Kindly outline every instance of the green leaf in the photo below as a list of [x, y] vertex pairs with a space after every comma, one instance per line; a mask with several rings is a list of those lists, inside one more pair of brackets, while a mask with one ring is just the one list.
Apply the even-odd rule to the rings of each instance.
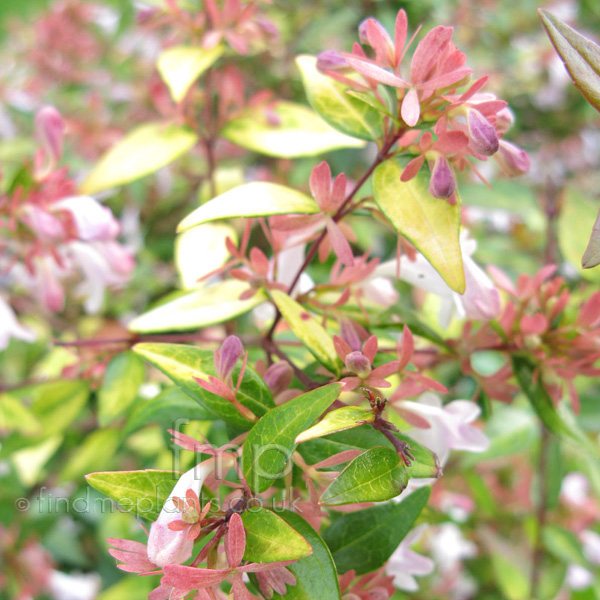
[[542, 531], [542, 541], [547, 551], [567, 564], [577, 564], [586, 567], [590, 566], [583, 553], [582, 547], [577, 537], [573, 532], [554, 524], [549, 524], [544, 527]]
[[303, 307], [284, 292], [274, 289], [269, 292], [273, 301], [294, 333], [315, 358], [330, 371], [336, 374], [341, 373], [341, 362], [335, 350], [332, 338], [316, 319], [311, 316]]
[[124, 352], [111, 360], [106, 370], [104, 380], [98, 391], [98, 417], [100, 425], [104, 426], [110, 423], [125, 413], [135, 400], [140, 386], [144, 382], [145, 372], [143, 361], [132, 352]]
[[248, 289], [248, 283], [234, 279], [228, 279], [212, 285], [201, 287], [158, 306], [135, 318], [129, 325], [130, 330], [139, 333], [152, 333], [168, 331], [180, 331], [193, 330], [210, 325], [224, 322], [248, 312], [259, 304], [266, 300], [264, 293], [260, 290], [251, 298], [240, 300], [239, 295]]
[[328, 412], [319, 423], [303, 432], [297, 436], [295, 442], [298, 444], [305, 441], [325, 436], [337, 432], [353, 428], [374, 420], [374, 413], [370, 409], [354, 406], [345, 406], [338, 409]]
[[318, 71], [316, 67], [316, 57], [303, 55], [296, 58], [296, 63], [299, 67], [308, 101], [317, 113], [334, 128], [348, 135], [370, 141], [380, 139], [383, 135], [383, 115], [364, 102], [346, 94], [346, 87]]
[[119, 445], [121, 437], [120, 431], [115, 429], [100, 429], [93, 432], [83, 440], [83, 442], [77, 447], [60, 472], [59, 479], [61, 483], [69, 481], [77, 481], [93, 468], [110, 468], [113, 456]]
[[407, 473], [410, 478], [438, 478], [442, 475], [442, 471], [437, 454], [432, 451], [428, 448], [422, 445], [409, 436], [399, 432], [394, 432], [395, 437], [409, 444], [411, 454], [415, 458], [411, 462], [410, 466], [406, 468]]
[[363, 148], [365, 143], [355, 138], [340, 133], [331, 127], [310, 109], [299, 104], [281, 101], [273, 107], [269, 107], [269, 111], [277, 120], [276, 124], [269, 123], [264, 107], [253, 107], [248, 109], [239, 117], [229, 121], [221, 132], [223, 137], [244, 148], [270, 156], [282, 158], [296, 158], [306, 156], [317, 156], [323, 153], [342, 148]]
[[[89, 392], [86, 382], [62, 380], [40, 384], [19, 390], [19, 397], [31, 399], [31, 411], [43, 425], [44, 435], [53, 435], [57, 433], [61, 433], [69, 427], [79, 415], [87, 403]], [[13, 391], [14, 396], [18, 394]]]
[[405, 489], [408, 482], [408, 477], [405, 466], [400, 464], [400, 458], [396, 451], [385, 447], [375, 447], [364, 452], [349, 463], [323, 493], [320, 499], [321, 504], [332, 506], [363, 502], [379, 502], [392, 499], [397, 496]]
[[[219, 223], [210, 223], [195, 227], [178, 235], [175, 244], [175, 264], [179, 274], [181, 285], [184, 289], [196, 288], [205, 285], [198, 282], [199, 279], [221, 267], [231, 257], [225, 243], [228, 237], [236, 245], [238, 240], [237, 232], [230, 225]], [[202, 260], [197, 259], [202, 256]]]
[[[207, 380], [209, 376], [216, 376], [213, 352], [195, 347], [181, 344], [141, 343], [134, 346], [133, 350], [160, 370], [188, 394], [217, 417], [236, 427], [247, 429], [252, 425], [229, 401], [203, 389], [195, 382], [194, 377]], [[248, 365], [237, 395], [239, 402], [260, 417], [275, 405], [270, 391], [263, 379]], [[232, 374], [233, 381], [237, 382], [242, 364], [238, 362]]]
[[569, 414], [565, 408], [557, 410], [553, 401], [536, 371], [536, 367], [527, 357], [516, 355], [511, 356], [513, 372], [521, 389], [531, 404], [536, 413], [547, 429], [565, 441], [569, 441], [583, 448], [592, 455], [598, 457], [598, 451], [596, 447], [577, 426], [573, 416]]
[[586, 99], [596, 110], [600, 111], [600, 46], [545, 10], [539, 9], [538, 13], [551, 41], [564, 63], [574, 83]]
[[[317, 532], [297, 513], [286, 510], [277, 514], [306, 539], [312, 549], [312, 553], [287, 567], [296, 577], [296, 586], [287, 586], [287, 591], [284, 598], [288, 600], [340, 600], [340, 591], [334, 562], [329, 549]], [[276, 593], [272, 596], [276, 600], [284, 597]]]
[[297, 435], [309, 427], [339, 396], [342, 386], [336, 383], [324, 386], [305, 393], [276, 408], [271, 409], [251, 430], [244, 444], [242, 459], [243, 472], [250, 488], [257, 493], [261, 493], [270, 487], [274, 480], [280, 477], [296, 446], [294, 441]]
[[129, 434], [149, 423], [159, 423], [166, 429], [173, 426], [174, 421], [183, 418], [191, 420], [213, 420], [215, 416], [179, 387], [175, 385], [166, 389], [152, 399], [146, 400], [140, 400], [131, 413], [124, 429], [124, 436]]
[[374, 571], [383, 566], [412, 527], [427, 502], [431, 490], [427, 486], [415, 491], [400, 503], [391, 502], [341, 516], [324, 532], [323, 538], [330, 548], [339, 573], [345, 573], [353, 568], [358, 575]]
[[402, 169], [394, 160], [388, 160], [376, 168], [373, 177], [373, 187], [376, 203], [394, 227], [420, 251], [452, 289], [460, 294], [464, 293], [466, 285], [464, 275], [461, 249], [459, 241], [460, 221], [460, 200], [453, 206], [443, 199], [435, 198], [429, 193], [426, 177], [420, 174], [407, 183], [400, 180]]
[[44, 466], [59, 448], [63, 440], [63, 436], [55, 435], [46, 438], [38, 444], [16, 451], [11, 454], [10, 458], [13, 463], [21, 481], [25, 487], [30, 487], [42, 480], [44, 475], [43, 470]]
[[138, 516], [151, 521], [156, 520], [165, 502], [170, 495], [179, 475], [171, 471], [147, 470], [134, 471], [100, 472], [88, 474], [86, 478], [88, 484], [110, 498], [118, 502], [121, 507], [128, 512], [132, 511]]
[[220, 44], [212, 48], [206, 48], [195, 46], [175, 46], [165, 49], [159, 56], [157, 62], [157, 68], [163, 80], [169, 89], [173, 99], [177, 104], [184, 99], [188, 91], [195, 81], [220, 58], [224, 51], [224, 47]]
[[185, 217], [178, 227], [178, 232], [212, 221], [237, 217], [261, 217], [277, 215], [298, 214], [314, 214], [319, 212], [319, 207], [312, 198], [291, 188], [275, 183], [257, 181], [238, 186], [220, 195], [201, 206]]
[[243, 558], [251, 562], [264, 563], [298, 559], [308, 556], [311, 552], [311, 547], [307, 540], [283, 519], [275, 513], [260, 507], [255, 507], [243, 513], [242, 518], [246, 535], [246, 546]]
[[5, 393], [0, 393], [0, 435], [15, 431], [25, 436], [35, 435], [42, 433], [42, 425], [33, 413], [31, 409], [24, 405], [20, 399]]
[[527, 600], [531, 598], [529, 581], [521, 565], [519, 565], [507, 556], [499, 552], [491, 552], [491, 561], [496, 580], [504, 596], [508, 600]]
[[133, 181], [156, 171], [169, 164], [191, 149], [196, 143], [198, 139], [196, 134], [185, 128], [172, 124], [158, 122], [139, 126], [129, 133], [108, 151], [93, 168], [81, 186], [80, 192], [84, 194], [91, 194]]

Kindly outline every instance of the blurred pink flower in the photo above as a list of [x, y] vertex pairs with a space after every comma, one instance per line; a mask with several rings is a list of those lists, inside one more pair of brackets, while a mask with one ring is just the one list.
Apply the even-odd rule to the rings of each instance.
[[416, 527], [409, 532], [389, 559], [386, 568], [387, 574], [394, 577], [394, 585], [399, 589], [406, 591], [418, 591], [418, 586], [415, 576], [422, 576], [430, 574], [434, 568], [434, 562], [429, 558], [416, 553], [409, 548], [418, 541], [428, 526], [424, 524]]

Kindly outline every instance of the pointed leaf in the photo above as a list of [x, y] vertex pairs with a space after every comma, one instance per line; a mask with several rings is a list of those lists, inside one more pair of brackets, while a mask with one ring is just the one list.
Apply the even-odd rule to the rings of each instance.
[[319, 212], [319, 208], [314, 200], [308, 196], [293, 189], [279, 184], [258, 181], [238, 186], [222, 194], [202, 205], [186, 217], [178, 226], [179, 232], [207, 222], [236, 217], [260, 217], [276, 215], [297, 214], [314, 214]]
[[[230, 256], [226, 246], [226, 239], [229, 238], [236, 246], [238, 239], [237, 232], [231, 226], [221, 223], [208, 223], [185, 231], [177, 236], [175, 244], [175, 263], [179, 276], [182, 288], [189, 289], [203, 286], [205, 282], [198, 282], [199, 279], [211, 273], [226, 263]], [[202, 260], [197, 259], [202, 256]]]
[[383, 115], [379, 112], [364, 102], [350, 96], [346, 92], [346, 87], [318, 71], [316, 67], [316, 57], [306, 56], [296, 57], [296, 63], [299, 67], [308, 101], [317, 113], [333, 127], [345, 134], [362, 139], [371, 141], [381, 138], [383, 134]]
[[395, 437], [408, 444], [410, 448], [410, 452], [414, 458], [406, 469], [407, 473], [410, 478], [439, 478], [442, 474], [442, 469], [437, 454], [421, 444], [409, 436], [399, 432], [394, 432]]
[[399, 232], [413, 243], [454, 291], [462, 294], [465, 290], [465, 282], [459, 236], [461, 214], [459, 202], [453, 207], [447, 201], [433, 197], [429, 192], [426, 177], [420, 174], [408, 182], [399, 181], [403, 169], [394, 161], [389, 159], [374, 170], [373, 187], [376, 202], [381, 210]]
[[204, 286], [166, 302], [133, 319], [129, 325], [129, 329], [137, 333], [154, 333], [168, 331], [180, 331], [193, 330], [210, 325], [224, 322], [243, 314], [265, 301], [264, 293], [260, 290], [251, 297], [240, 301], [239, 296], [249, 288], [247, 283], [239, 280], [230, 279], [208, 286]]
[[295, 441], [296, 436], [310, 426], [339, 396], [341, 389], [341, 384], [330, 384], [303, 394], [278, 407], [271, 409], [251, 430], [244, 444], [242, 459], [242, 468], [248, 484], [253, 491], [260, 493], [269, 488], [273, 482], [281, 476], [296, 446]]
[[265, 563], [298, 559], [308, 556], [311, 552], [311, 547], [307, 540], [283, 519], [273, 512], [264, 508], [252, 508], [241, 515], [246, 533], [246, 548], [244, 554], [244, 559], [251, 562]]
[[273, 301], [296, 336], [321, 364], [334, 373], [339, 374], [341, 370], [341, 362], [337, 354], [331, 337], [316, 319], [311, 316], [301, 305], [285, 293], [278, 290], [271, 290], [270, 294]]
[[56, 435], [45, 438], [41, 443], [25, 448], [12, 453], [10, 458], [20, 479], [24, 486], [30, 487], [42, 480], [44, 475], [43, 469], [45, 465], [58, 449], [63, 442], [63, 436]]
[[340, 591], [334, 561], [327, 546], [319, 535], [300, 515], [295, 512], [285, 510], [277, 513], [277, 514], [305, 538], [312, 548], [313, 553], [286, 567], [296, 577], [296, 585], [287, 587], [287, 591], [284, 597], [276, 593], [273, 595], [274, 600], [279, 600], [285, 597], [286, 600], [331, 600], [340, 600]]
[[385, 447], [375, 447], [364, 452], [349, 463], [323, 493], [320, 500], [321, 504], [332, 506], [364, 502], [377, 502], [389, 500], [400, 494], [406, 487], [408, 480], [406, 469], [400, 462], [400, 458], [396, 451]]
[[281, 101], [268, 110], [278, 122], [274, 125], [268, 121], [263, 107], [249, 108], [239, 117], [229, 121], [221, 132], [223, 137], [244, 148], [271, 156], [283, 158], [296, 158], [306, 156], [316, 156], [326, 152], [342, 148], [363, 148], [365, 143], [355, 138], [340, 133], [331, 127], [310, 109], [299, 104]]
[[574, 83], [586, 99], [596, 110], [600, 111], [600, 46], [584, 36], [550, 13], [540, 9], [538, 12], [541, 20], [553, 45], [563, 61]]
[[156, 171], [172, 162], [191, 149], [197, 142], [197, 135], [188, 129], [174, 125], [157, 122], [139, 126], [129, 133], [108, 151], [93, 168], [81, 186], [80, 193], [91, 194], [133, 181]]
[[358, 575], [374, 571], [383, 566], [412, 527], [427, 502], [431, 488], [423, 487], [410, 494], [406, 499], [399, 503], [392, 502], [344, 515], [336, 519], [324, 533], [323, 538], [332, 552], [338, 570], [341, 574], [354, 569]]
[[[244, 418], [229, 401], [205, 390], [196, 383], [194, 377], [207, 380], [208, 376], [216, 376], [213, 352], [195, 347], [181, 344], [141, 343], [133, 347], [133, 350], [160, 370], [188, 394], [217, 417], [235, 426], [246, 429], [251, 426], [251, 422]], [[237, 397], [241, 404], [248, 408], [257, 416], [261, 416], [274, 406], [273, 398], [263, 379], [250, 366], [246, 366], [243, 379], [239, 389]], [[238, 379], [241, 367], [241, 360], [234, 369], [232, 377], [235, 383]]]
[[61, 483], [78, 480], [93, 468], [111, 468], [113, 465], [112, 459], [120, 443], [121, 437], [121, 432], [116, 429], [98, 429], [87, 436], [71, 455], [60, 472], [59, 479]]
[[182, 101], [190, 88], [197, 79], [220, 58], [224, 51], [224, 47], [220, 44], [211, 48], [205, 48], [197, 46], [174, 46], [166, 49], [158, 56], [157, 68], [163, 80], [169, 88], [173, 100], [178, 103]]
[[111, 360], [106, 370], [104, 380], [98, 391], [98, 418], [101, 425], [106, 425], [125, 413], [131, 405], [135, 401], [139, 387], [143, 383], [145, 375], [145, 367], [140, 358], [131, 352], [124, 352]]
[[134, 471], [99, 472], [86, 475], [87, 484], [119, 503], [121, 507], [127, 511], [133, 511], [136, 515], [151, 521], [156, 520], [163, 506], [180, 475], [172, 471], [146, 470]]
[[370, 409], [354, 406], [345, 406], [327, 413], [319, 423], [303, 432], [297, 436], [295, 442], [298, 444], [305, 441], [325, 436], [337, 432], [353, 428], [374, 420], [374, 414]]
[[16, 431], [25, 436], [28, 436], [42, 433], [43, 429], [41, 424], [29, 407], [25, 406], [20, 399], [5, 393], [0, 393], [0, 435], [4, 435], [8, 432]]
[[600, 210], [593, 226], [592, 232], [587, 246], [582, 258], [581, 263], [582, 267], [585, 269], [591, 268], [600, 264]]

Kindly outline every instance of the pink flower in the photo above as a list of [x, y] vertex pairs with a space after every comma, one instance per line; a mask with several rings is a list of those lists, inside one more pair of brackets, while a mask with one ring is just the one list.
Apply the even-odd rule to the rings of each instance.
[[434, 562], [429, 558], [418, 554], [410, 549], [412, 545], [418, 542], [428, 525], [423, 524], [416, 527], [409, 532], [389, 559], [386, 568], [387, 574], [394, 577], [394, 585], [399, 589], [406, 591], [413, 592], [418, 590], [418, 585], [415, 576], [422, 576], [430, 574], [434, 568]]
[[36, 338], [36, 334], [31, 330], [25, 327], [19, 323], [12, 308], [4, 298], [0, 295], [0, 351], [5, 349], [8, 345], [11, 338], [20, 339], [27, 342], [33, 342]]
[[[257, 563], [241, 565], [246, 545], [246, 538], [242, 520], [238, 513], [233, 513], [229, 521], [225, 546], [228, 568], [220, 569], [199, 568], [177, 564], [169, 564], [164, 567], [165, 575], [160, 583], [164, 585], [187, 591], [208, 589], [217, 586], [226, 579], [231, 578], [233, 583], [232, 590], [234, 600], [249, 600], [253, 597], [244, 585], [242, 578], [242, 573], [263, 573], [276, 571], [296, 561], [293, 560], [259, 564]], [[279, 574], [277, 586], [284, 581]], [[287, 580], [291, 581], [291, 577], [286, 577]], [[267, 580], [263, 578], [266, 586]]]
[[118, 236], [120, 232], [120, 225], [113, 215], [109, 208], [103, 206], [96, 200], [89, 196], [73, 196], [65, 198], [53, 203], [51, 207], [53, 211], [66, 212], [70, 217], [74, 225], [74, 236], [81, 240], [87, 241], [112, 239]]
[[37, 112], [35, 119], [35, 129], [36, 137], [41, 145], [41, 149], [36, 157], [36, 178], [39, 180], [43, 179], [53, 171], [60, 160], [62, 155], [65, 124], [59, 112], [52, 106], [45, 106]]
[[426, 429], [415, 428], [409, 432], [412, 437], [436, 453], [442, 465], [447, 461], [450, 449], [476, 452], [484, 452], [489, 446], [489, 441], [486, 435], [479, 429], [471, 425], [477, 418], [481, 411], [478, 405], [468, 400], [455, 400], [443, 406], [439, 397], [430, 391], [420, 395], [418, 402], [408, 401], [403, 401], [399, 403], [404, 411], [415, 414], [429, 422], [430, 427]]

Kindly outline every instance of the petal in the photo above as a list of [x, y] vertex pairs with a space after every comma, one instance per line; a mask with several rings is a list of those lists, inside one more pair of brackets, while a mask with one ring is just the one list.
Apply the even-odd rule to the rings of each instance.
[[409, 89], [402, 102], [401, 109], [401, 116], [402, 118], [408, 126], [413, 127], [418, 123], [420, 116], [420, 103], [417, 90], [414, 88]]
[[321, 209], [325, 212], [329, 206], [331, 194], [331, 171], [327, 162], [323, 161], [313, 169], [309, 181], [311, 192], [315, 200]]
[[243, 558], [246, 544], [246, 538], [242, 520], [238, 513], [233, 513], [229, 521], [228, 531], [225, 543], [226, 552], [228, 563], [231, 568], [235, 568], [239, 566]]
[[160, 583], [178, 588], [191, 590], [194, 589], [201, 589], [214, 586], [218, 584], [226, 578], [232, 572], [228, 569], [209, 569], [178, 565], [169, 564], [164, 567], [164, 576]]

